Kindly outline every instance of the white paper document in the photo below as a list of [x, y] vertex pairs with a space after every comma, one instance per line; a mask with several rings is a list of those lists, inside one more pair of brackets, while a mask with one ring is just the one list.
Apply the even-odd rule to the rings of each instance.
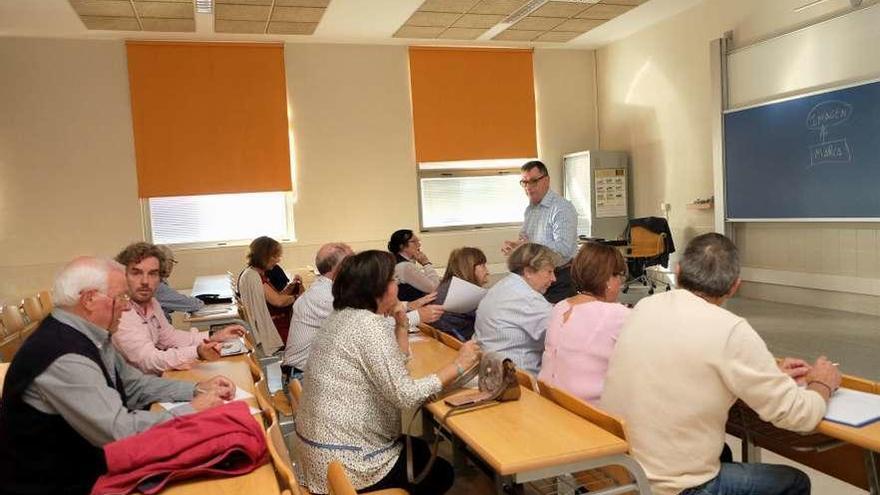
[[880, 420], [880, 395], [873, 394], [840, 388], [831, 397], [825, 417], [826, 420], [851, 426], [859, 427]]
[[457, 277], [453, 277], [443, 305], [444, 310], [457, 313], [467, 313], [475, 310], [488, 290], [463, 280]]
[[[239, 400], [246, 400], [254, 397], [252, 394], [240, 388], [236, 388], [236, 393], [232, 400], [223, 402], [227, 403]], [[163, 408], [169, 411], [178, 407], [188, 405], [190, 402], [162, 402], [158, 404]], [[260, 409], [250, 406], [250, 410], [251, 414], [256, 414], [260, 413]]]

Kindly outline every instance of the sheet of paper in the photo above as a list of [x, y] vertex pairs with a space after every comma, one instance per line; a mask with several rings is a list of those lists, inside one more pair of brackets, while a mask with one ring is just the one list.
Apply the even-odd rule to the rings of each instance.
[[[163, 408], [169, 411], [177, 407], [189, 405], [189, 402], [163, 402], [158, 404]], [[258, 414], [262, 413], [260, 409], [249, 405], [249, 410], [252, 415]]]
[[880, 395], [873, 394], [840, 388], [831, 397], [825, 417], [826, 420], [858, 427], [880, 420]]
[[[232, 400], [228, 401], [224, 401], [224, 403], [227, 403], [238, 400], [245, 400], [253, 398], [253, 394], [252, 394], [245, 390], [237, 387], [236, 392]], [[158, 404], [165, 409], [169, 411], [177, 407], [184, 406], [189, 404], [189, 402], [162, 402]], [[259, 412], [259, 409], [252, 407], [251, 408], [252, 415], [254, 411]]]
[[443, 305], [445, 311], [460, 313], [467, 313], [475, 310], [488, 290], [453, 276], [448, 293]]

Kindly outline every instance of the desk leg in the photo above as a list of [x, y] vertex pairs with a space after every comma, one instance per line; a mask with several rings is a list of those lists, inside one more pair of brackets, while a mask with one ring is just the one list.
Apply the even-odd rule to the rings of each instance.
[[741, 455], [743, 463], [761, 463], [761, 450], [756, 444], [753, 436], [749, 431], [745, 431], [742, 438]]
[[524, 489], [523, 485], [516, 483], [512, 476], [503, 476], [496, 474], [494, 478], [496, 490], [496, 494], [501, 495], [523, 495]]
[[880, 453], [866, 450], [865, 455], [866, 470], [870, 492], [870, 495], [880, 495]]

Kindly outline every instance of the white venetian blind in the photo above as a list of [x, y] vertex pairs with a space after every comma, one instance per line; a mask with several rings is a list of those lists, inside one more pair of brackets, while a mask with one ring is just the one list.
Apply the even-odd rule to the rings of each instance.
[[527, 206], [527, 199], [519, 183], [520, 177], [517, 173], [504, 175], [435, 177], [420, 178], [422, 215], [422, 227], [427, 228], [468, 226], [503, 224], [522, 222], [524, 208]]
[[220, 243], [249, 240], [265, 235], [279, 240], [289, 238], [292, 231], [287, 208], [286, 193], [282, 192], [251, 193], [165, 197], [149, 199], [150, 220], [153, 243], [164, 244]]

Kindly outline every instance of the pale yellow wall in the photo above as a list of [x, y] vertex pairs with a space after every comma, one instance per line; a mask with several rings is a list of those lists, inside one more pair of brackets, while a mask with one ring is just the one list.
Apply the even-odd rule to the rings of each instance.
[[[599, 50], [597, 75], [601, 149], [628, 149], [633, 159], [635, 216], [660, 215], [660, 201], [671, 202], [670, 223], [677, 246], [681, 248], [695, 235], [715, 229], [712, 210], [687, 210], [686, 203], [713, 195], [713, 178], [711, 120], [710, 41], [732, 30], [735, 47], [792, 28], [849, 7], [849, 1], [833, 0], [798, 13], [792, 9], [805, 3], [799, 0], [707, 0], [692, 9]], [[742, 250], [744, 264], [753, 267], [861, 277], [879, 277], [880, 244], [876, 242], [876, 226], [860, 224], [749, 224], [737, 226], [734, 233]], [[744, 284], [742, 294], [787, 302], [820, 305], [865, 312], [877, 312], [877, 298], [862, 295], [836, 294], [832, 297], [822, 290]]]
[[[9, 301], [50, 285], [53, 275], [64, 262], [81, 253], [111, 256], [128, 242], [141, 239], [141, 219], [137, 198], [124, 46], [122, 42], [21, 39], [0, 39], [0, 109], [0, 254], [0, 300]], [[285, 53], [294, 153], [296, 243], [286, 244], [284, 266], [290, 270], [311, 263], [318, 244], [338, 240], [350, 242], [356, 249], [382, 248], [393, 229], [418, 227], [417, 197], [406, 47], [388, 46], [286, 44]], [[561, 154], [596, 147], [594, 52], [588, 51], [535, 50], [539, 154], [549, 165], [555, 189], [560, 187]], [[473, 245], [483, 248], [493, 264], [503, 262], [499, 251], [502, 240], [516, 236], [516, 228], [423, 234], [425, 252], [441, 266], [454, 246]], [[190, 287], [194, 276], [240, 270], [245, 252], [243, 246], [177, 252], [180, 263], [170, 283], [177, 287]]]

